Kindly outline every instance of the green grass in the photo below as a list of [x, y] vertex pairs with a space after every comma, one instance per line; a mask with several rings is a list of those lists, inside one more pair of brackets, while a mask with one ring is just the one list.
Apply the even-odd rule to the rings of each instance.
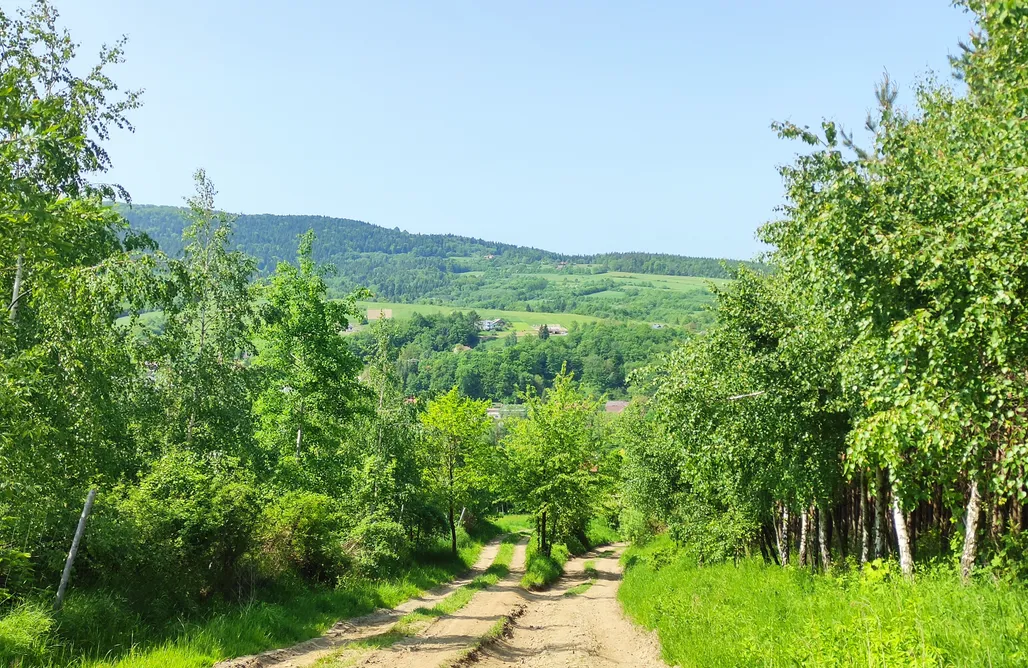
[[610, 526], [606, 519], [599, 517], [595, 517], [588, 522], [585, 533], [588, 545], [591, 548], [610, 544], [619, 541], [620, 537], [616, 531]]
[[499, 531], [494, 525], [487, 525], [475, 540], [463, 535], [459, 559], [453, 559], [446, 550], [435, 551], [395, 576], [374, 581], [346, 581], [336, 588], [298, 588], [261, 600], [212, 606], [193, 618], [174, 620], [160, 630], [142, 624], [136, 616], [126, 610], [116, 597], [106, 592], [72, 589], [63, 612], [55, 617], [46, 601], [23, 603], [0, 617], [0, 666], [78, 666], [82, 668], [207, 667], [220, 660], [290, 645], [320, 635], [339, 620], [366, 614], [383, 607], [389, 608], [453, 578], [476, 561], [484, 541]]
[[567, 547], [563, 543], [558, 543], [552, 546], [550, 555], [546, 555], [538, 549], [537, 537], [533, 536], [527, 547], [525, 573], [519, 585], [527, 589], [539, 589], [549, 586], [562, 576], [564, 565], [570, 557]]
[[665, 659], [674, 666], [795, 665], [840, 666], [1028, 666], [1028, 594], [1023, 588], [984, 583], [962, 586], [950, 567], [927, 568], [912, 583], [897, 575], [897, 568], [889, 564], [861, 573], [855, 570], [840, 576], [815, 576], [804, 570], [765, 565], [761, 560], [745, 559], [738, 564], [698, 566], [687, 552], [677, 550], [665, 536], [642, 547], [633, 547], [625, 554], [626, 572], [618, 595], [630, 617], [659, 634]]
[[596, 581], [594, 578], [570, 588], [562, 594], [565, 597], [571, 597], [579, 595], [583, 593], [592, 587]]
[[533, 516], [529, 514], [512, 514], [490, 519], [492, 523], [499, 527], [502, 532], [507, 533], [516, 533], [522, 531], [528, 531], [532, 529], [534, 524]]

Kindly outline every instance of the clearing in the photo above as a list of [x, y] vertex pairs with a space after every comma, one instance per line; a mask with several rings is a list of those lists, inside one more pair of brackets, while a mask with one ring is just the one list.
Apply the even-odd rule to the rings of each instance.
[[525, 565], [526, 536], [495, 540], [486, 546], [473, 570], [464, 578], [393, 609], [339, 623], [324, 636], [290, 648], [221, 663], [217, 668], [298, 667], [341, 668], [363, 667], [428, 668], [480, 665], [484, 667], [519, 666], [610, 667], [627, 666], [645, 668], [664, 666], [656, 637], [626, 620], [615, 597], [622, 573], [619, 558], [624, 545], [592, 552], [565, 564], [566, 575], [553, 587], [544, 591], [527, 591], [518, 585]]

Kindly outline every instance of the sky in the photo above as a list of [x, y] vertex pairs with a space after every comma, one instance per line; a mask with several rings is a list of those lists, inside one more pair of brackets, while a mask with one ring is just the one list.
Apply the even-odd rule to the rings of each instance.
[[108, 145], [115, 167], [104, 179], [122, 184], [137, 203], [182, 204], [196, 168], [203, 167], [218, 187], [218, 206], [236, 213], [314, 214], [350, 218], [421, 233], [453, 233], [571, 253], [645, 251], [747, 259], [763, 250], [755, 235], [758, 226], [775, 217], [784, 190], [776, 166], [791, 162], [801, 146], [776, 137], [769, 125], [777, 119], [817, 126], [825, 117], [859, 130], [872, 103], [874, 85], [886, 70], [901, 88], [900, 105], [912, 103], [912, 88], [928, 75], [949, 83], [948, 57], [972, 27], [971, 17], [944, 0], [865, 0], [859, 3], [806, 0], [585, 2], [533, 0], [510, 2], [443, 0], [406, 2], [179, 0], [168, 2], [55, 0], [64, 23], [88, 55], [123, 34], [128, 36], [127, 61], [111, 72], [122, 88], [144, 88], [144, 106], [131, 115], [136, 132], [116, 132]]

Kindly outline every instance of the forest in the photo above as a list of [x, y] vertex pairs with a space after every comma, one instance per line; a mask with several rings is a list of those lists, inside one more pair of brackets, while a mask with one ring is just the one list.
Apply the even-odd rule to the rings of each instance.
[[[295, 257], [299, 235], [312, 229], [319, 239], [313, 258], [336, 268], [326, 279], [330, 296], [343, 297], [361, 286], [370, 289], [380, 300], [411, 303], [451, 304], [460, 307], [567, 312], [620, 320], [656, 320], [703, 327], [707, 322], [704, 309], [710, 302], [710, 294], [702, 285], [691, 291], [657, 290], [642, 277], [613, 299], [599, 299], [592, 296], [615, 287], [621, 282], [606, 275], [616, 272], [650, 275], [726, 278], [737, 261], [646, 253], [619, 253], [575, 256], [451, 235], [415, 234], [352, 220], [313, 216], [239, 215], [230, 247], [253, 256], [262, 275], [272, 271], [278, 262]], [[120, 203], [114, 208], [128, 221], [132, 230], [148, 234], [166, 254], [175, 257], [182, 250], [181, 234], [186, 224], [183, 208]], [[760, 271], [759, 263], [742, 263]]]
[[[778, 134], [802, 147], [794, 163], [781, 168], [787, 202], [780, 217], [759, 228], [775, 272], [764, 277], [744, 270], [716, 295], [716, 322], [704, 335], [692, 338], [657, 365], [646, 405], [626, 416], [624, 489], [629, 514], [622, 530], [642, 538], [660, 530], [662, 537], [638, 552], [620, 593], [630, 611], [660, 631], [666, 656], [685, 666], [814, 663], [830, 665], [1023, 665], [1028, 644], [1026, 465], [1028, 281], [1028, 3], [970, 1], [979, 28], [951, 62], [958, 83], [922, 82], [911, 105], [903, 107], [888, 75], [880, 82], [863, 140], [829, 120], [816, 127], [775, 123]], [[718, 624], [732, 624], [735, 634], [717, 633]]]
[[[205, 666], [294, 645], [394, 611], [382, 632], [347, 644], [319, 665], [416, 654], [402, 649], [485, 596], [513, 605], [471, 646], [430, 665], [500, 665], [488, 647], [544, 631], [545, 611], [565, 610], [580, 628], [601, 597], [658, 638], [657, 660], [633, 663], [648, 645], [619, 665], [1018, 666], [1028, 662], [1028, 365], [1028, 1], [965, 1], [978, 29], [952, 60], [954, 83], [925, 79], [906, 106], [886, 74], [861, 135], [826, 120], [814, 127], [780, 121], [772, 130], [798, 148], [794, 162], [780, 167], [786, 205], [757, 234], [770, 250], [760, 262], [734, 263], [634, 253], [573, 257], [448, 235], [413, 235], [344, 219], [230, 215], [219, 209], [213, 179], [200, 168], [186, 208], [131, 206], [127, 188], [105, 182], [110, 135], [129, 131], [143, 97], [115, 83], [127, 44], [119, 40], [88, 60], [47, 0], [0, 14], [0, 162], [0, 317], [0, 664], [15, 666]], [[476, 304], [576, 309], [599, 292], [652, 289], [636, 283], [649, 274], [708, 276], [704, 317], [689, 328], [651, 323], [681, 309], [652, 299], [551, 336], [548, 327], [496, 336], [481, 329]], [[360, 305], [376, 296], [439, 301], [468, 308], [367, 323]], [[634, 638], [634, 627], [608, 626], [574, 636]], [[495, 402], [518, 408], [496, 416]]]

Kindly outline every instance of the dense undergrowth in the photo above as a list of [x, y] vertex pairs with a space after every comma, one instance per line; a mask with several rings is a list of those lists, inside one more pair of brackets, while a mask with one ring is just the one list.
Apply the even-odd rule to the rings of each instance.
[[148, 625], [114, 593], [102, 590], [73, 591], [60, 615], [54, 615], [49, 600], [29, 600], [0, 618], [0, 666], [116, 666], [120, 668], [209, 666], [216, 661], [299, 642], [321, 634], [338, 620], [361, 615], [383, 607], [389, 608], [453, 578], [476, 561], [484, 542], [501, 532], [495, 524], [481, 523], [473, 538], [461, 529], [459, 536], [459, 558], [452, 558], [446, 540], [418, 554], [414, 563], [393, 576], [376, 580], [355, 578], [344, 580], [336, 587], [297, 586], [247, 597], [238, 602], [213, 604], [189, 617]]
[[902, 577], [893, 562], [827, 575], [813, 575], [807, 570], [794, 567], [783, 569], [756, 559], [698, 567], [694, 551], [679, 549], [663, 535], [642, 546], [634, 546], [625, 554], [626, 572], [618, 596], [631, 618], [658, 633], [666, 661], [676, 666], [801, 665], [834, 666], [1022, 666], [1028, 664], [1028, 596], [1022, 587], [982, 581], [963, 586], [949, 565], [926, 566], [914, 581]]

